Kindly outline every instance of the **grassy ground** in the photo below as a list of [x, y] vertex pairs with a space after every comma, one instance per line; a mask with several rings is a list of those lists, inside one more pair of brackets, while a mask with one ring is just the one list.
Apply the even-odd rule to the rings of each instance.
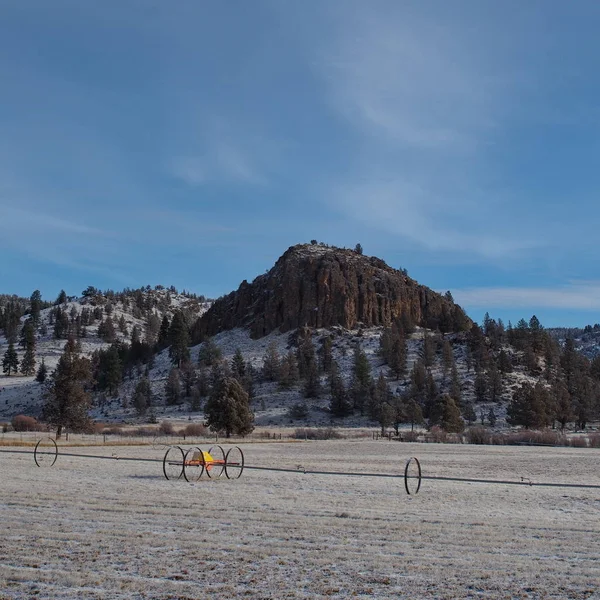
[[[529, 487], [424, 481], [419, 496], [406, 496], [402, 479], [330, 476], [247, 470], [238, 481], [167, 482], [162, 476], [160, 463], [59, 457], [54, 468], [36, 468], [31, 455], [0, 453], [0, 598], [74, 598], [91, 599], [158, 598], [275, 598], [596, 598], [600, 571], [597, 544], [600, 532], [600, 495], [598, 490]], [[243, 445], [248, 465], [402, 474], [407, 457], [419, 456], [425, 474], [465, 477], [600, 484], [599, 449], [450, 446], [356, 440], [342, 441]], [[118, 455], [162, 458], [162, 449], [149, 447], [118, 448]], [[108, 455], [106, 447], [68, 450]]]

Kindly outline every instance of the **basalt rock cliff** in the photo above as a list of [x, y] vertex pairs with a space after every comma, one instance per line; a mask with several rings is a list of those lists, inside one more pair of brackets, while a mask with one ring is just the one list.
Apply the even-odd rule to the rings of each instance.
[[196, 341], [224, 330], [240, 327], [249, 327], [252, 337], [259, 338], [277, 329], [284, 332], [303, 326], [322, 328], [337, 326], [352, 329], [362, 325], [367, 326], [389, 325], [397, 319], [445, 332], [462, 330], [469, 327], [470, 321], [449, 294], [443, 296], [418, 283], [403, 272], [392, 268], [379, 258], [365, 256], [354, 251], [314, 244], [306, 244], [290, 247], [267, 274], [256, 277], [251, 284], [244, 280], [237, 290], [217, 300], [195, 325], [193, 334]]

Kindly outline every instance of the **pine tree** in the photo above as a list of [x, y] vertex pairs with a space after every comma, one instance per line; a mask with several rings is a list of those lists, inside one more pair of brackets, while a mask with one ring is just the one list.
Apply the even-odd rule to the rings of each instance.
[[172, 368], [169, 373], [165, 386], [165, 391], [166, 401], [167, 405], [174, 405], [179, 403], [181, 395], [181, 386], [180, 381], [179, 370], [175, 368]]
[[424, 332], [423, 343], [421, 350], [421, 357], [425, 366], [426, 367], [430, 367], [433, 365], [435, 357], [435, 352], [432, 337], [427, 334], [427, 332]]
[[42, 362], [39, 367], [36, 376], [36, 381], [41, 384], [42, 384], [46, 381], [47, 375], [47, 367], [46, 367], [44, 358], [42, 358]]
[[42, 301], [41, 294], [39, 290], [35, 290], [32, 294], [30, 298], [30, 310], [31, 318], [35, 326], [39, 324]]
[[364, 351], [358, 344], [354, 349], [352, 376], [352, 384], [351, 388], [355, 411], [359, 409], [361, 416], [364, 412], [365, 404], [368, 404], [372, 379], [369, 361]]
[[120, 384], [122, 380], [123, 370], [118, 344], [113, 344], [106, 350], [101, 352], [100, 356], [98, 374], [99, 385], [101, 389], [108, 390], [109, 394], [114, 397], [118, 394]]
[[162, 320], [158, 336], [157, 345], [158, 350], [162, 350], [166, 348], [169, 344], [169, 340], [170, 322], [168, 317], [165, 313]]
[[34, 374], [36, 362], [35, 358], [36, 344], [36, 336], [33, 318], [29, 318], [25, 323], [22, 330], [24, 341], [25, 353], [21, 363], [21, 370], [22, 374], [29, 376]]
[[101, 322], [98, 328], [98, 335], [104, 342], [112, 344], [116, 339], [116, 333], [114, 325], [112, 318], [109, 315], [105, 320]]
[[46, 395], [46, 401], [43, 411], [44, 418], [48, 423], [57, 427], [57, 438], [61, 437], [62, 430], [66, 427], [74, 431], [85, 431], [91, 424], [88, 413], [91, 402], [90, 397], [86, 389], [90, 382], [92, 377], [90, 360], [80, 356], [80, 346], [73, 338], [69, 338], [52, 377], [52, 383]]
[[276, 381], [279, 375], [280, 363], [280, 358], [275, 341], [273, 341], [268, 344], [263, 360], [262, 377], [267, 381]]
[[176, 311], [170, 326], [168, 335], [169, 351], [169, 355], [173, 364], [179, 368], [184, 361], [188, 361], [190, 356], [189, 345], [190, 341], [189, 332], [185, 319], [181, 311]]
[[278, 377], [280, 387], [283, 389], [289, 389], [299, 381], [299, 373], [295, 354], [290, 349], [285, 357], [281, 359]]
[[246, 367], [242, 353], [239, 347], [236, 349], [231, 361], [231, 370], [233, 375], [240, 380], [245, 376]]
[[319, 373], [316, 361], [315, 359], [308, 364], [305, 376], [305, 383], [303, 391], [304, 396], [308, 398], [317, 398], [320, 394], [321, 389]]
[[7, 350], [4, 355], [3, 360], [3, 372], [8, 376], [10, 376], [12, 372], [17, 373], [19, 364], [18, 356], [13, 343], [10, 343]]
[[555, 410], [554, 419], [559, 422], [563, 431], [567, 423], [571, 421], [573, 417], [573, 413], [571, 396], [564, 382], [558, 381], [553, 388], [553, 392], [555, 399]]
[[329, 385], [331, 398], [329, 407], [330, 411], [333, 416], [342, 418], [348, 416], [352, 411], [352, 407], [348, 399], [347, 394], [337, 361], [332, 360], [331, 368], [329, 376]]
[[331, 368], [331, 364], [333, 359], [333, 347], [332, 340], [330, 336], [326, 336], [322, 339], [321, 346], [319, 353], [320, 355], [320, 364], [321, 370], [325, 373], [329, 373]]
[[205, 406], [206, 425], [213, 431], [224, 431], [228, 439], [232, 434], [245, 435], [252, 432], [254, 428], [254, 415], [250, 409], [248, 395], [240, 384], [235, 378], [224, 376], [214, 383], [213, 390]]
[[495, 362], [491, 362], [487, 374], [487, 387], [489, 399], [492, 402], [498, 402], [503, 392], [503, 383], [501, 374], [496, 366]]
[[453, 351], [452, 347], [448, 339], [445, 339], [443, 343], [442, 352], [442, 365], [444, 377], [451, 371], [455, 363]]
[[407, 348], [406, 341], [402, 335], [399, 333], [393, 337], [388, 363], [390, 369], [397, 380], [404, 376], [406, 372]]
[[476, 421], [477, 417], [476, 413], [472, 404], [472, 403], [469, 402], [465, 404], [463, 411], [463, 415], [464, 417], [467, 421], [469, 425], [473, 424]]
[[133, 397], [133, 405], [138, 413], [140, 415], [144, 415], [151, 404], [151, 389], [149, 380], [145, 377], [140, 380], [136, 386]]
[[487, 380], [484, 373], [482, 371], [478, 371], [474, 383], [474, 393], [476, 402], [484, 402], [487, 396], [488, 388]]
[[455, 363], [452, 367], [451, 376], [451, 386], [450, 393], [451, 397], [455, 400], [456, 404], [460, 407], [462, 402], [462, 394], [461, 383], [456, 365]]
[[193, 390], [197, 388], [195, 387], [196, 379], [196, 372], [189, 360], [182, 363], [180, 370], [181, 378], [183, 382], [183, 393], [186, 398], [190, 398], [193, 394]]
[[64, 304], [67, 302], [67, 296], [65, 291], [61, 290], [55, 302], [55, 305], [59, 305]]

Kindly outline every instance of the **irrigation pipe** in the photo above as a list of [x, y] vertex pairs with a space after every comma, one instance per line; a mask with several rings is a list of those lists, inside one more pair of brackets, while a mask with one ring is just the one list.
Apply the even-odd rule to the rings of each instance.
[[[506, 485], [537, 487], [571, 488], [580, 489], [600, 489], [600, 484], [584, 484], [553, 482], [535, 482], [528, 479], [514, 480], [496, 480], [476, 478], [452, 477], [428, 475], [419, 475], [376, 473], [346, 472], [336, 471], [313, 470], [300, 466], [294, 469], [290, 468], [257, 466], [245, 465], [244, 468], [253, 470], [320, 475], [391, 478], [418, 479], [436, 481]], [[142, 462], [154, 462], [163, 463], [163, 459], [141, 458], [116, 456], [107, 456], [60, 452], [60, 456], [66, 456], [82, 458]], [[0, 453], [26, 454], [31, 455], [33, 451], [27, 450], [10, 450], [0, 449]]]

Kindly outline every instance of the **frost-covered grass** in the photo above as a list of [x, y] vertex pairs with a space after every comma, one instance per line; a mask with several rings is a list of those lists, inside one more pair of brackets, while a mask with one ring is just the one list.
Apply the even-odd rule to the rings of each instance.
[[[299, 473], [248, 471], [237, 481], [168, 482], [161, 477], [160, 464], [61, 457], [52, 469], [37, 469], [30, 455], [0, 454], [2, 481], [0, 488], [0, 598], [250, 598], [593, 598], [600, 578], [597, 545], [600, 529], [598, 495], [596, 490], [525, 487], [424, 481], [420, 495], [407, 497], [401, 479], [306, 475]], [[598, 450], [417, 445], [380, 441], [336, 441], [243, 445], [248, 464], [313, 469], [401, 473], [407, 456], [418, 455], [425, 474], [539, 481], [589, 482], [599, 484]], [[161, 457], [162, 451], [146, 448], [118, 449], [122, 456]], [[88, 448], [75, 451], [110, 455], [110, 448]]]

